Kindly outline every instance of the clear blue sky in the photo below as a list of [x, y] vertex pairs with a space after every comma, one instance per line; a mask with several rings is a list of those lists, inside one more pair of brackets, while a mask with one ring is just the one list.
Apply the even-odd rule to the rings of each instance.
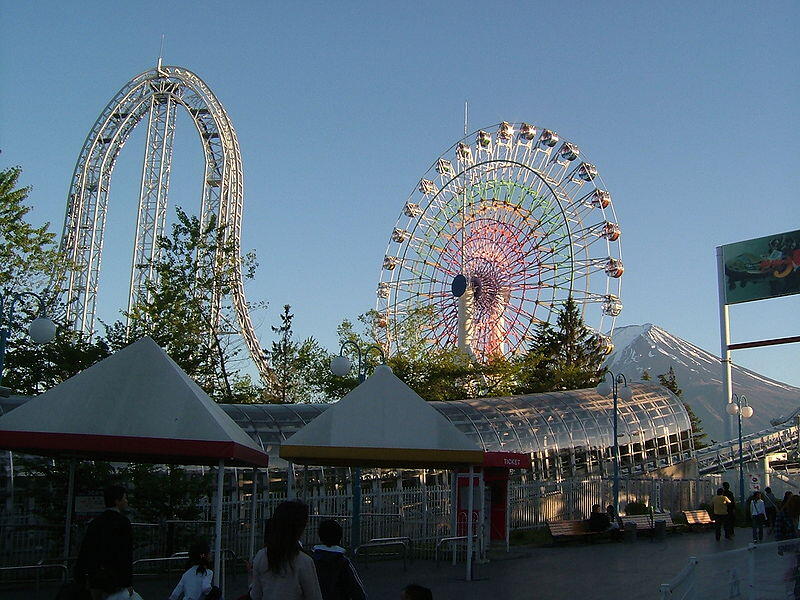
[[[530, 122], [554, 129], [579, 145], [598, 167], [612, 193], [622, 229], [625, 267], [621, 324], [652, 322], [711, 351], [720, 351], [714, 246], [798, 228], [799, 151], [798, 144], [800, 4], [793, 2], [743, 3], [586, 3], [190, 2], [2, 2], [0, 21], [0, 166], [22, 165], [25, 184], [33, 185], [34, 220], [49, 220], [60, 233], [71, 172], [87, 131], [112, 95], [130, 78], [154, 66], [162, 33], [166, 34], [165, 63], [190, 68], [205, 80], [227, 108], [238, 134], [245, 165], [244, 249], [256, 249], [262, 267], [247, 289], [250, 301], [267, 300], [270, 308], [256, 316], [264, 346], [283, 303], [293, 305], [297, 332], [334, 346], [336, 323], [372, 308], [385, 245], [408, 193], [435, 158], [461, 136], [464, 98], [470, 99], [470, 130], [504, 120]], [[143, 143], [141, 126], [121, 154], [113, 181], [101, 293], [102, 317], [112, 320], [125, 301]], [[731, 313], [734, 342], [800, 334], [800, 295], [784, 299], [736, 306]], [[198, 207], [202, 173], [200, 145], [184, 117], [177, 134], [170, 200], [194, 213]], [[800, 386], [798, 345], [737, 352], [734, 360], [767, 375]]]

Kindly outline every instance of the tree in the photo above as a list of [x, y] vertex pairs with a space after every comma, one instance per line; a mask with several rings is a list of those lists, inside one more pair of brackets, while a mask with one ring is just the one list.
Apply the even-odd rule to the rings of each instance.
[[39, 291], [45, 289], [60, 260], [58, 250], [55, 244], [55, 234], [49, 231], [49, 223], [37, 226], [32, 225], [27, 219], [32, 207], [25, 205], [31, 187], [18, 188], [18, 181], [22, 171], [20, 167], [12, 167], [0, 171], [0, 290], [29, 291]]
[[534, 340], [525, 361], [525, 367], [521, 372], [520, 393], [526, 393], [589, 388], [596, 386], [605, 372], [602, 366], [605, 356], [598, 336], [584, 323], [577, 305], [572, 297], [569, 297], [559, 315], [555, 327], [545, 322], [538, 324]]
[[667, 374], [661, 374], [657, 376], [660, 384], [671, 391], [682, 401], [683, 405], [687, 412], [689, 417], [694, 445], [695, 451], [709, 445], [705, 440], [708, 436], [703, 430], [701, 418], [697, 417], [689, 404], [683, 400], [683, 392], [678, 383], [674, 369], [671, 365]]
[[[249, 389], [248, 385], [237, 385], [243, 376], [240, 372], [242, 345], [232, 345], [213, 332], [212, 316], [217, 299], [230, 298], [239, 266], [234, 245], [227, 239], [223, 227], [218, 227], [214, 216], [203, 226], [196, 216], [189, 216], [180, 207], [170, 235], [158, 239], [159, 256], [149, 263], [157, 277], [146, 283], [146, 295], [127, 313], [128, 323], [117, 322], [106, 327], [106, 337], [111, 348], [116, 350], [147, 334], [169, 354], [171, 358], [213, 398], [219, 401], [236, 402], [235, 390]], [[233, 328], [234, 308], [227, 301], [220, 305], [220, 321]], [[242, 259], [245, 278], [252, 278], [257, 265], [254, 253], [249, 253]]]
[[282, 403], [306, 402], [315, 398], [315, 388], [314, 383], [318, 378], [314, 371], [328, 368], [324, 363], [328, 356], [314, 338], [309, 338], [299, 344], [293, 340], [293, 323], [294, 315], [290, 312], [291, 308], [287, 303], [281, 315], [281, 324], [270, 329], [279, 336], [272, 344], [271, 349], [265, 351], [273, 372], [273, 376], [264, 394], [266, 399], [271, 402]]
[[642, 381], [650, 381], [653, 379], [652, 378], [648, 371], [646, 369], [642, 371], [641, 378]]

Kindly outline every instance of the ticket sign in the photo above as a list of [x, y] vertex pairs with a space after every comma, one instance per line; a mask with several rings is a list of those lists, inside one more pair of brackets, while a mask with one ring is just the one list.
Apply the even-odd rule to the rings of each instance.
[[788, 232], [740, 242], [722, 246], [725, 283], [725, 304], [734, 304], [800, 293], [800, 230]]

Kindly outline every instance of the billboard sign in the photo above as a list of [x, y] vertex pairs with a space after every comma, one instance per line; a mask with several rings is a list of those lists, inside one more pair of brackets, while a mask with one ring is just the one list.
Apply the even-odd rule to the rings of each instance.
[[722, 246], [725, 283], [725, 304], [735, 304], [800, 293], [800, 229], [789, 232], [763, 237]]

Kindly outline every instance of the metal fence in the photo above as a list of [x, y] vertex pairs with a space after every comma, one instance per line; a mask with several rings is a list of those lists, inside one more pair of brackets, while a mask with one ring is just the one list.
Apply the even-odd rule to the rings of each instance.
[[745, 548], [690, 558], [684, 568], [668, 583], [659, 586], [660, 600], [780, 600], [796, 598], [800, 595], [800, 544], [797, 539], [761, 544], [751, 544]]
[[[433, 559], [437, 543], [443, 538], [461, 535], [461, 529], [452, 527], [451, 487], [444, 485], [419, 485], [400, 489], [386, 490], [376, 486], [363, 492], [361, 506], [361, 542], [365, 543], [377, 538], [410, 538], [413, 556]], [[593, 504], [608, 505], [612, 500], [612, 481], [607, 479], [577, 479], [559, 482], [511, 481], [509, 488], [509, 524], [512, 531], [539, 527], [551, 520], [587, 519]], [[0, 566], [19, 566], [62, 561], [64, 526], [46, 524], [32, 515], [9, 515], [0, 513]], [[716, 487], [715, 480], [703, 478], [691, 480], [622, 479], [620, 489], [622, 511], [628, 502], [640, 501], [656, 509], [673, 513], [698, 508], [700, 503], [709, 501]], [[167, 557], [176, 552], [185, 551], [193, 538], [202, 536], [212, 541], [214, 533], [213, 503], [201, 505], [201, 519], [196, 521], [166, 521], [156, 524], [134, 523], [135, 559]], [[320, 520], [335, 518], [343, 527], [345, 548], [350, 546], [352, 494], [348, 489], [332, 493], [309, 492], [304, 498], [310, 508], [310, 520], [302, 541], [307, 548], [317, 543], [316, 533]], [[239, 559], [250, 559], [251, 519], [252, 502], [250, 497], [236, 500], [225, 499], [223, 503], [223, 533], [222, 546]], [[263, 493], [257, 496], [255, 504], [255, 549], [262, 547], [265, 522], [286, 495], [279, 493]], [[85, 528], [85, 522], [74, 524], [70, 556], [75, 556]], [[463, 554], [463, 544], [455, 544], [457, 553]]]

